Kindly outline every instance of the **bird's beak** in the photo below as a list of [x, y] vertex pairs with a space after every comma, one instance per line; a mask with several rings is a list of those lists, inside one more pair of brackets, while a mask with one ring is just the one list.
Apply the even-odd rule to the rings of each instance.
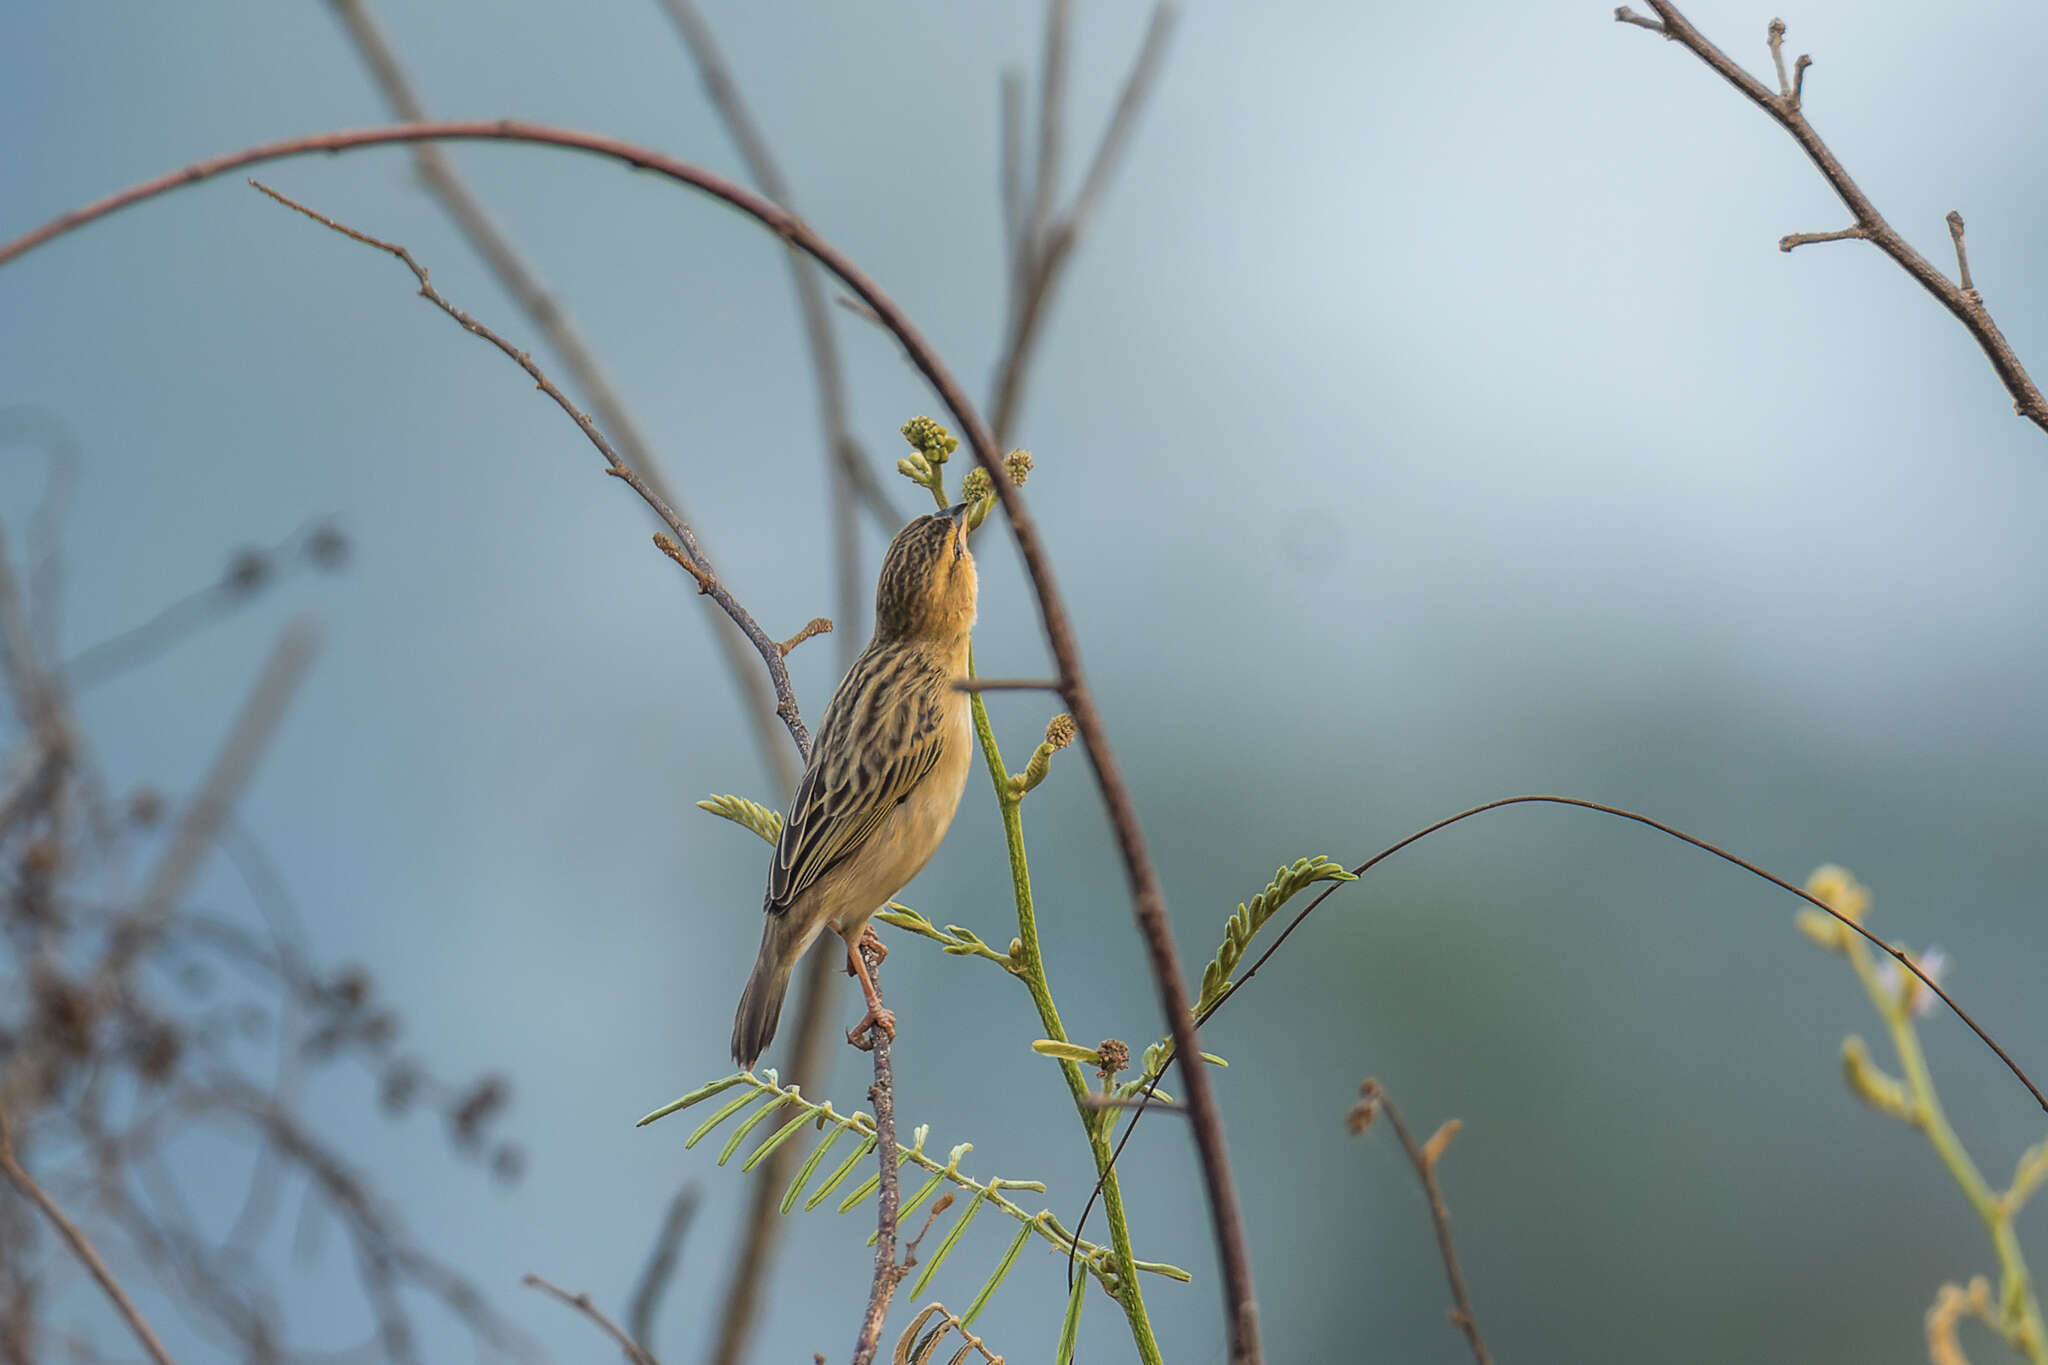
[[970, 504], [966, 502], [962, 502], [944, 510], [941, 514], [957, 523], [964, 523], [969, 510]]
[[946, 509], [940, 514], [952, 522], [955, 530], [953, 541], [955, 559], [960, 558], [966, 551], [968, 503], [962, 502]]

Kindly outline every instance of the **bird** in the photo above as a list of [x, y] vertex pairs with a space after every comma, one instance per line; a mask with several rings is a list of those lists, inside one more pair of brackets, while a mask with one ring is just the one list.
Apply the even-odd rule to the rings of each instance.
[[857, 1047], [872, 1047], [871, 1029], [895, 1036], [895, 1015], [884, 1007], [858, 950], [864, 936], [885, 955], [868, 924], [873, 915], [922, 870], [939, 847], [956, 812], [971, 764], [973, 741], [968, 694], [953, 685], [968, 673], [970, 635], [977, 611], [977, 571], [967, 544], [969, 503], [912, 519], [891, 541], [877, 578], [874, 636], [846, 674], [829, 703], [770, 860], [760, 949], [738, 1006], [731, 1043], [735, 1063], [749, 1070], [772, 1041], [791, 974], [804, 953], [827, 927], [844, 940], [849, 972], [860, 981], [868, 1011], [846, 1037]]

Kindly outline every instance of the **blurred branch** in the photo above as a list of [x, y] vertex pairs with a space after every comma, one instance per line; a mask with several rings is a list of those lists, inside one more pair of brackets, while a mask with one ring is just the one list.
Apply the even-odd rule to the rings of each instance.
[[674, 1279], [684, 1238], [693, 1221], [700, 1198], [698, 1186], [693, 1182], [680, 1189], [670, 1203], [628, 1305], [627, 1330], [631, 1338], [652, 1354], [654, 1318], [662, 1299]]
[[165, 1347], [82, 1231], [21, 1165], [14, 1150], [8, 1117], [4, 1104], [0, 1104], [0, 1174], [4, 1174], [22, 1196], [35, 1204], [112, 1303], [155, 1365], [173, 1365]]
[[[1781, 52], [1784, 24], [1773, 19], [1767, 35], [1779, 79], [1779, 90], [1774, 93], [1701, 34], [1669, 0], [1648, 0], [1658, 18], [1651, 19], [1623, 6], [1614, 11], [1617, 21], [1653, 31], [1684, 46], [1784, 129], [1800, 146], [1851, 214], [1851, 226], [1831, 232], [1789, 234], [1780, 240], [1780, 249], [1788, 252], [1803, 244], [1850, 239], [1871, 241], [1948, 310], [1971, 333], [2012, 398], [2016, 413], [2048, 432], [2048, 403], [1989, 314], [1963, 265], [1961, 283], [1952, 282], [1914, 248], [1884, 218], [1812, 127], [1803, 110], [1803, 78], [1811, 58], [1800, 56], [1795, 81], [1786, 79]], [[1963, 249], [1960, 217], [1951, 213], [1951, 229], [1960, 258]]]
[[[725, 177], [643, 146], [595, 134], [508, 119], [439, 121], [386, 128], [331, 131], [274, 141], [204, 160], [80, 206], [0, 246], [0, 266], [83, 225], [166, 192], [260, 162], [298, 155], [437, 140], [485, 140], [563, 147], [653, 172], [713, 196], [758, 221], [787, 243], [799, 247], [844, 283], [892, 334], [959, 423], [1006, 514], [1034, 594], [1067, 705], [1089, 757], [1110, 820], [1151, 974], [1177, 1050], [1183, 1055], [1200, 1052], [1161, 883], [1092, 692], [1086, 684], [1073, 627], [1036, 524], [1003, 461], [995, 437], [950, 369], [902, 309], [852, 261], [798, 218]], [[1243, 1222], [1216, 1097], [1203, 1067], [1187, 1072], [1186, 1098], [1222, 1269], [1232, 1365], [1256, 1365], [1261, 1358], [1256, 1301]]]
[[136, 953], [158, 933], [232, 810], [318, 648], [318, 629], [304, 616], [286, 628], [278, 640], [198, 793], [188, 802], [168, 848], [159, 859], [133, 914], [118, 932], [104, 968], [108, 980], [120, 978]]
[[1437, 1165], [1460, 1125], [1457, 1119], [1448, 1120], [1428, 1142], [1419, 1145], [1379, 1081], [1369, 1078], [1361, 1086], [1361, 1097], [1346, 1117], [1346, 1127], [1355, 1136], [1364, 1135], [1378, 1114], [1384, 1113], [1421, 1182], [1427, 1198], [1439, 1248], [1454, 1301], [1449, 1317], [1466, 1337], [1477, 1365], [1491, 1365], [1455, 1250], [1449, 1223], [1448, 1209], [1437, 1178]]
[[[1061, 275], [1087, 223], [1103, 197], [1153, 87], [1178, 11], [1163, 0], [1153, 8], [1145, 36], [1077, 196], [1063, 212], [1057, 209], [1059, 163], [1064, 132], [1064, 109], [1071, 14], [1070, 0], [1050, 0], [1041, 79], [1039, 132], [1033, 196], [1026, 219], [1009, 229], [1012, 251], [1007, 328], [992, 387], [991, 419], [996, 445], [1007, 445], [1019, 411], [1036, 341]], [[1009, 204], [1019, 196], [1009, 165], [1015, 151], [1014, 121], [1018, 115], [1012, 82], [1003, 86], [1006, 225], [1017, 210]]]
[[332, 525], [314, 525], [268, 548], [247, 548], [237, 552], [220, 578], [177, 599], [146, 620], [86, 647], [61, 666], [61, 677], [74, 693], [149, 662], [194, 633], [255, 599], [260, 592], [280, 581], [289, 569], [309, 564], [323, 570], [337, 569], [348, 553], [347, 540]]
[[592, 421], [540, 370], [527, 353], [518, 350], [497, 333], [448, 302], [433, 286], [429, 276], [405, 248], [368, 235], [325, 216], [255, 181], [249, 182], [267, 196], [342, 235], [398, 258], [416, 278], [420, 295], [472, 334], [486, 340], [521, 367], [542, 391], [571, 418], [607, 462], [607, 471], [632, 487], [675, 533], [681, 548], [658, 533], [654, 543], [691, 572], [701, 588], [748, 637], [766, 665], [777, 697], [776, 710], [807, 761], [811, 744], [799, 711], [779, 643], [767, 634], [706, 566], [694, 532], [656, 491], [621, 458]]
[[[584, 394], [602, 427], [613, 435], [631, 467], [639, 471], [661, 501], [678, 510], [683, 506], [645, 435], [578, 328], [438, 146], [420, 142], [412, 152], [421, 180], [566, 368], [574, 385]], [[775, 735], [776, 702], [747, 660], [745, 643], [738, 629], [717, 621], [712, 631], [751, 721], [763, 760], [780, 791], [792, 791], [800, 773]], [[416, 123], [428, 118], [422, 101], [400, 65], [395, 52], [363, 0], [329, 0], [392, 112], [400, 120]], [[715, 570], [700, 542], [695, 557], [708, 573]]]
[[578, 1312], [593, 1323], [617, 1344], [625, 1358], [632, 1365], [657, 1365], [654, 1357], [606, 1315], [596, 1307], [587, 1293], [569, 1293], [536, 1274], [528, 1273], [521, 1280], [526, 1286], [537, 1289]]
[[[842, 470], [848, 485], [885, 535], [893, 536], [904, 521], [866, 461], [849, 425], [842, 365], [817, 268], [798, 250], [789, 252], [791, 272], [813, 364], [828, 455]], [[693, 0], [660, 0], [697, 67], [706, 95], [724, 124], [753, 182], [767, 197], [793, 213], [797, 211], [792, 191], [735, 81], [707, 21]], [[841, 604], [841, 614], [850, 622], [854, 619]]]

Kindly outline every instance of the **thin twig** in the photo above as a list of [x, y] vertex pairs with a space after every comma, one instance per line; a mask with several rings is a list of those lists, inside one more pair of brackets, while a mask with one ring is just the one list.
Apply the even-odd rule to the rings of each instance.
[[1971, 333], [2014, 402], [2015, 412], [2048, 432], [2048, 403], [1972, 287], [1949, 280], [1886, 221], [1809, 123], [1801, 106], [1801, 87], [1784, 85], [1780, 47], [1784, 27], [1774, 21], [1770, 33], [1771, 48], [1780, 70], [1781, 93], [1775, 94], [1700, 33], [1669, 0], [1648, 0], [1662, 23], [1651, 22], [1623, 7], [1614, 16], [1621, 22], [1651, 29], [1686, 47], [1791, 135], [1851, 213], [1853, 228], [1839, 233], [1793, 234], [1780, 242], [1787, 251], [1804, 242], [1866, 237], [1940, 302]]
[[[77, 228], [160, 194], [260, 162], [300, 155], [439, 140], [482, 140], [554, 146], [615, 160], [698, 189], [736, 208], [811, 255], [872, 309], [956, 420], [976, 460], [984, 467], [1008, 519], [1039, 607], [1043, 630], [1110, 819], [1151, 973], [1176, 1049], [1184, 1056], [1200, 1051], [1165, 900], [1131, 797], [1085, 677], [1070, 618], [1035, 520], [1005, 467], [993, 434], [952, 372], [902, 309], [852, 261], [798, 218], [725, 177], [646, 147], [605, 136], [513, 120], [451, 120], [383, 128], [330, 131], [267, 143], [194, 163], [70, 211], [0, 246], [0, 266]], [[1256, 1305], [1243, 1220], [1217, 1102], [1204, 1068], [1189, 1071], [1186, 1094], [1222, 1269], [1232, 1365], [1254, 1365], [1261, 1358]]]
[[1455, 1306], [1447, 1314], [1468, 1340], [1477, 1365], [1491, 1365], [1456, 1252], [1449, 1224], [1449, 1214], [1437, 1176], [1437, 1165], [1458, 1121], [1448, 1121], [1428, 1143], [1419, 1145], [1379, 1081], [1369, 1078], [1361, 1085], [1361, 1098], [1346, 1120], [1353, 1134], [1362, 1134], [1378, 1113], [1384, 1113], [1422, 1183], [1429, 1205], [1436, 1236]]
[[699, 1187], [693, 1181], [683, 1186], [671, 1201], [658, 1234], [636, 1284], [628, 1305], [627, 1328], [631, 1338], [652, 1354], [654, 1319], [661, 1301], [674, 1279], [684, 1238], [692, 1222], [700, 1200]]
[[[868, 1301], [850, 1365], [871, 1365], [877, 1351], [891, 1299], [907, 1268], [896, 1261], [899, 1206], [898, 1157], [893, 1099], [892, 1033], [888, 1028], [877, 1027], [871, 1030], [874, 1081], [867, 1094], [874, 1114], [879, 1175], [879, 1191], [874, 1271]], [[876, 946], [864, 941], [859, 949], [878, 1001], [881, 997], [880, 956]]]
[[654, 1357], [596, 1306], [587, 1293], [570, 1293], [533, 1272], [522, 1276], [522, 1284], [540, 1291], [576, 1311], [589, 1320], [614, 1341], [630, 1365], [658, 1365]]
[[[1401, 839], [1351, 869], [1355, 879], [1408, 846], [1464, 820], [1496, 810], [1523, 804], [1548, 804], [1592, 811], [1643, 825], [1725, 861], [1825, 912], [1885, 953], [1934, 993], [1997, 1057], [2030, 1094], [2044, 1113], [2048, 1113], [2048, 1099], [2018, 1064], [1932, 976], [1921, 968], [1905, 951], [1876, 937], [1869, 930], [1802, 888], [1718, 846], [1638, 812], [1579, 798], [1550, 795], [1522, 795], [1498, 799], [1458, 812]], [[1296, 930], [1326, 900], [1346, 883], [1336, 882], [1325, 887], [1302, 908], [1266, 948], [1194, 1022], [1206, 1023], [1250, 981]], [[1159, 1104], [1151, 1097], [1175, 1060], [1184, 1054], [1176, 1041], [1166, 1064], [1138, 1100], [1137, 1111], [1116, 1145], [1109, 1164], [1112, 1169], [1130, 1140], [1145, 1109]], [[1102, 1189], [1101, 1177], [1074, 1226], [1077, 1239]], [[1185, 1073], [1191, 1079], [1204, 1073], [1204, 1067]]]
[[404, 247], [374, 237], [343, 224], [252, 180], [250, 184], [267, 196], [342, 235], [395, 257], [415, 276], [419, 294], [469, 332], [486, 341], [521, 367], [541, 391], [568, 415], [607, 462], [608, 472], [633, 488], [675, 534], [681, 549], [657, 533], [654, 544], [693, 575], [702, 593], [711, 597], [752, 643], [767, 667], [777, 700], [776, 711], [807, 760], [810, 746], [779, 645], [709, 570], [694, 531], [641, 474], [624, 461], [588, 415], [578, 408], [526, 353], [514, 347], [500, 335], [450, 303], [433, 286], [429, 274]]
[[111, 1301], [149, 1357], [158, 1365], [172, 1365], [170, 1354], [82, 1231], [18, 1161], [12, 1142], [12, 1136], [5, 1108], [0, 1106], [0, 1170], [23, 1196], [36, 1205]]
[[1970, 276], [1965, 238], [1965, 225], [1960, 213], [1952, 210], [1945, 216], [1957, 257], [1960, 287], [1966, 295], [1979, 298]]
[[1789, 253], [1799, 246], [1847, 240], [1869, 240], [1873, 236], [1868, 229], [1858, 226], [1831, 231], [1792, 233], [1780, 238], [1778, 245], [1781, 252]]
[[[438, 146], [422, 142], [411, 150], [419, 177], [508, 294], [545, 339], [591, 407], [603, 429], [611, 433], [632, 468], [639, 470], [664, 503], [681, 510], [684, 504], [665, 475], [653, 447], [576, 324]], [[750, 720], [763, 761], [780, 791], [792, 790], [800, 774], [776, 736], [776, 702], [747, 659], [747, 644], [735, 626], [714, 616], [712, 632]], [[403, 70], [389, 41], [362, 0], [329, 0], [395, 117], [406, 122], [424, 122], [428, 117], [421, 98]], [[716, 569], [700, 543], [697, 556], [708, 572]]]
[[1001, 691], [1048, 691], [1059, 692], [1065, 685], [1057, 679], [998, 678], [961, 677], [953, 680], [951, 685], [954, 690], [971, 693]]

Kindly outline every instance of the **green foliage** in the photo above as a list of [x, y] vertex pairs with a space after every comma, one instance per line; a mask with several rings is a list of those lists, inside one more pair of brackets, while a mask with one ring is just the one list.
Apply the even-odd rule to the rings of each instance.
[[730, 795], [716, 795], [696, 803], [698, 807], [751, 830], [772, 845], [777, 841], [782, 829], [783, 819], [779, 812], [741, 797]]
[[1319, 854], [1280, 868], [1266, 888], [1246, 903], [1241, 903], [1226, 925], [1225, 937], [1213, 960], [1204, 969], [1200, 993], [1193, 1009], [1198, 1016], [1217, 1004], [1230, 987], [1230, 975], [1240, 963], [1248, 945], [1261, 927], [1292, 897], [1307, 886], [1324, 881], [1338, 882], [1356, 880], [1352, 873]]
[[[863, 1112], [842, 1115], [828, 1102], [812, 1102], [794, 1085], [782, 1086], [775, 1071], [738, 1072], [707, 1084], [646, 1115], [639, 1127], [733, 1090], [739, 1091], [693, 1130], [683, 1145], [689, 1149], [745, 1114], [728, 1135], [715, 1164], [724, 1167], [739, 1153], [749, 1135], [779, 1114], [788, 1116], [745, 1157], [740, 1169], [749, 1171], [807, 1126], [826, 1133], [798, 1170], [780, 1204], [784, 1214], [792, 1211], [827, 1154], [849, 1132], [861, 1139], [824, 1181], [811, 1190], [803, 1208], [812, 1210], [831, 1196], [874, 1149], [876, 1138], [873, 1116]], [[962, 1323], [971, 1324], [1015, 1265], [1025, 1239], [1035, 1234], [1063, 1254], [1073, 1247], [1079, 1265], [1114, 1294], [1117, 1278], [1112, 1250], [1071, 1236], [1048, 1209], [1030, 1213], [1005, 1195], [1003, 1191], [1045, 1192], [1044, 1183], [996, 1177], [978, 1181], [959, 1167], [973, 1144], [959, 1143], [942, 1161], [926, 1153], [928, 1126], [918, 1126], [911, 1146], [898, 1145], [898, 1166], [914, 1166], [928, 1173], [926, 1181], [902, 1205], [898, 1217], [906, 1218], [946, 1184], [960, 1187], [972, 1196], [916, 1280], [911, 1294], [919, 1296], [953, 1253], [968, 1225], [985, 1208], [995, 1208], [1020, 1223], [1018, 1235], [974, 1298]], [[836, 1205], [839, 1213], [851, 1211], [873, 1196], [880, 1182], [876, 1171]], [[1134, 1268], [1185, 1282], [1190, 1274], [1176, 1266], [1138, 1261]]]

